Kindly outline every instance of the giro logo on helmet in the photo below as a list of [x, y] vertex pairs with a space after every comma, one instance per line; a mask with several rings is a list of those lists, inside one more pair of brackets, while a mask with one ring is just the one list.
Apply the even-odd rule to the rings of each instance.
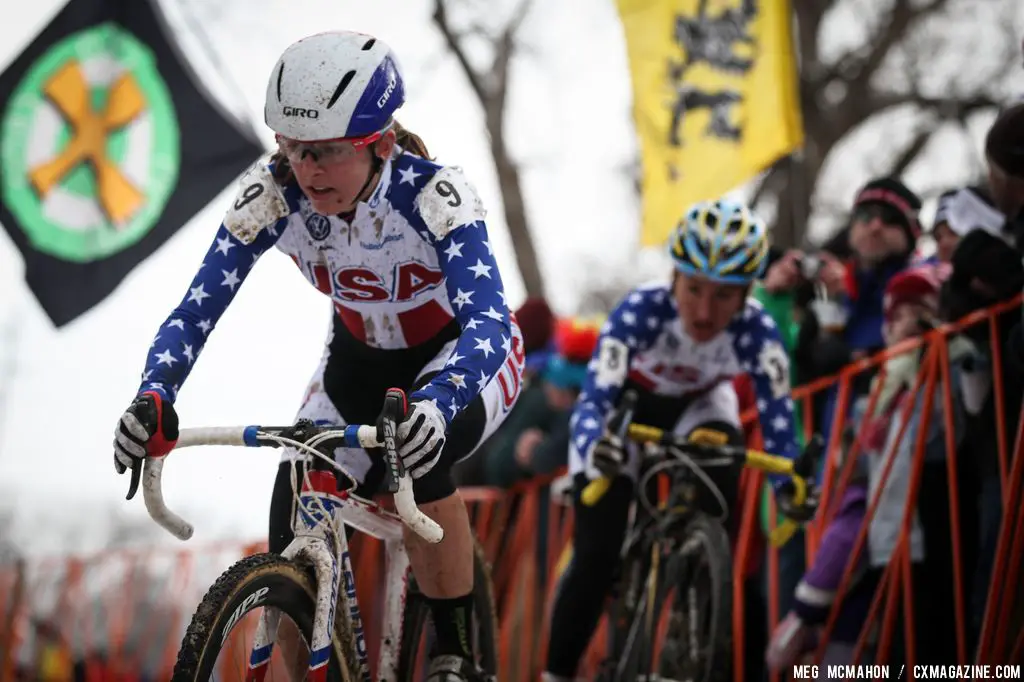
[[382, 109], [390, 98], [397, 85], [397, 78], [394, 72], [392, 72], [390, 78], [387, 88], [377, 102], [378, 108]]
[[314, 119], [318, 118], [319, 114], [318, 110], [286, 106], [283, 109], [283, 115], [287, 117], [298, 117]]

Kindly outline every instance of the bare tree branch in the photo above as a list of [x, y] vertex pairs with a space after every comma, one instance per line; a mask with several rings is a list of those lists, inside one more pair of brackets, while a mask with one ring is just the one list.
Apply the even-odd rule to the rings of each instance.
[[497, 99], [496, 106], [497, 110], [503, 114], [508, 90], [508, 76], [511, 59], [515, 49], [517, 34], [531, 7], [532, 0], [522, 0], [508, 24], [497, 44], [497, 50], [492, 68], [495, 75], [495, 95]]
[[488, 92], [480, 75], [474, 70], [465, 53], [458, 38], [450, 26], [445, 0], [435, 0], [435, 7], [433, 18], [435, 24], [441, 32], [448, 47], [459, 62], [461, 68], [469, 81], [471, 87], [481, 103], [485, 102], [488, 98]]
[[[504, 215], [527, 296], [543, 296], [544, 284], [528, 222], [521, 180], [522, 166], [511, 157], [505, 136], [505, 115], [509, 84], [510, 66], [518, 45], [518, 33], [532, 5], [532, 0], [522, 0], [498, 37], [490, 40], [493, 51], [493, 59], [490, 69], [484, 71], [475, 69], [468, 59], [462, 40], [466, 34], [454, 30], [448, 17], [446, 0], [435, 0], [434, 20], [466, 76], [483, 110], [490, 143], [491, 152], [502, 194]], [[470, 23], [470, 30], [476, 32], [475, 37], [481, 33], [478, 21]], [[477, 9], [481, 12], [488, 12], [489, 6], [482, 5]]]
[[877, 22], [876, 29], [881, 30], [880, 37], [874, 43], [854, 49], [839, 58], [832, 70], [832, 77], [848, 78], [852, 89], [866, 91], [871, 80], [893, 48], [908, 35], [913, 25], [924, 18], [934, 15], [946, 8], [950, 0], [933, 0], [917, 7], [911, 0], [895, 0], [893, 7], [886, 17]]
[[919, 127], [918, 131], [912, 136], [911, 140], [897, 156], [891, 164], [886, 175], [893, 177], [899, 177], [903, 173], [925, 148], [930, 140], [936, 126], [926, 124]]
[[999, 100], [987, 94], [976, 94], [972, 96], [959, 97], [954, 92], [947, 97], [938, 98], [926, 96], [918, 92], [876, 92], [869, 96], [870, 101], [869, 106], [874, 113], [878, 113], [887, 109], [908, 104], [913, 104], [923, 110], [933, 112], [942, 119], [963, 121], [971, 114], [1001, 105]]

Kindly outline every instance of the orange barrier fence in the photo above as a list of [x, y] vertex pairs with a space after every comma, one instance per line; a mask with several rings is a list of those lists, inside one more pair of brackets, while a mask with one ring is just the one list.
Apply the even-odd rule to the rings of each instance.
[[[845, 368], [839, 375], [794, 390], [807, 435], [815, 431], [813, 403], [827, 391], [834, 391], [836, 406], [822, 478], [823, 494], [819, 513], [804, 535], [809, 566], [852, 481], [858, 460], [875, 457], [867, 511], [817, 647], [805, 660], [823, 662], [846, 596], [865, 571], [877, 580], [866, 621], [853, 647], [853, 662], [907, 664], [905, 679], [913, 679], [913, 664], [925, 662], [917, 643], [925, 623], [917, 621], [921, 600], [948, 600], [951, 647], [945, 652], [955, 664], [1024, 664], [1024, 589], [1021, 585], [1021, 558], [1024, 548], [1024, 434], [1018, 414], [1007, 414], [1004, 386], [1007, 370], [999, 345], [983, 350], [991, 365], [997, 469], [1003, 509], [984, 610], [978, 627], [972, 627], [968, 574], [975, 560], [963, 547], [978, 529], [961, 527], [963, 512], [979, 502], [979, 491], [965, 488], [962, 473], [973, 467], [971, 445], [957, 442], [959, 400], [951, 357], [951, 339], [967, 328], [984, 325], [998, 338], [999, 315], [1020, 305], [1020, 299], [975, 314]], [[4, 647], [0, 681], [12, 680], [15, 665], [32, 665], [43, 641], [57, 641], [77, 658], [106, 661], [123, 680], [167, 680], [184, 629], [199, 599], [218, 574], [241, 555], [263, 550], [260, 543], [174, 550], [123, 551], [86, 557], [45, 559], [0, 569], [0, 642]], [[551, 477], [506, 490], [462, 488], [474, 528], [492, 568], [499, 623], [500, 679], [519, 682], [538, 679], [546, 656], [548, 614], [572, 532], [572, 508], [550, 494]], [[862, 424], [852, 424], [854, 436], [845, 451], [843, 442], [858, 377], [882, 370], [889, 359], [908, 352], [918, 353], [921, 362], [905, 399], [892, 409], [898, 444], [911, 439], [910, 461], [899, 462], [908, 473], [904, 501], [890, 559], [874, 566], [868, 559], [870, 530], [897, 458], [892, 452], [868, 454], [873, 436]], [[743, 587], [751, 577], [767, 574], [767, 619], [772, 625], [780, 621], [779, 551], [766, 547], [758, 516], [763, 476], [746, 471], [741, 481], [740, 526], [734, 549], [733, 614], [735, 680], [754, 679], [743, 654], [753, 631]], [[356, 581], [372, 661], [376, 655], [381, 611], [382, 545], [359, 535], [352, 544]], [[920, 557], [918, 503], [923, 490], [934, 499], [939, 472], [946, 488], [938, 491], [948, 509], [949, 556], [927, 546]], [[916, 567], [943, 564], [950, 577], [937, 594], [921, 594]], [[606, 624], [602, 621], [582, 664], [581, 674], [591, 678], [602, 658]], [[881, 403], [883, 382], [878, 381], [863, 399], [870, 414]], [[753, 425], [748, 436], [755, 447], [761, 438]], [[1017, 428], [1015, 441], [1007, 438], [1008, 428]], [[928, 438], [941, 440], [940, 454]]]

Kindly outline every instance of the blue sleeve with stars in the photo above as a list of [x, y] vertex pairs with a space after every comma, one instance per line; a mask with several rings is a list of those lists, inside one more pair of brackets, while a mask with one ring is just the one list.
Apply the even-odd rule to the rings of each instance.
[[664, 287], [637, 289], [620, 302], [603, 327], [574, 411], [570, 423], [572, 434], [572, 447], [584, 457], [588, 456], [590, 449], [603, 432], [608, 413], [612, 410], [626, 381], [631, 363], [636, 354], [650, 347], [661, 332], [664, 324], [676, 316], [667, 291]]
[[244, 244], [230, 234], [222, 223], [215, 239], [192, 282], [188, 293], [160, 328], [152, 344], [143, 373], [139, 393], [155, 391], [165, 399], [173, 402], [205, 343], [206, 339], [234, 297], [242, 283], [260, 256], [275, 243], [283, 224], [279, 224], [260, 231], [252, 243]]
[[454, 314], [462, 329], [454, 350], [441, 371], [424, 387], [412, 394], [411, 399], [435, 400], [449, 423], [495, 376], [511, 349], [510, 313], [507, 306], [500, 276], [483, 220], [451, 230], [443, 239], [435, 240], [431, 235]]
[[[750, 303], [734, 331], [734, 349], [741, 368], [750, 375], [754, 383], [760, 422], [765, 450], [770, 453], [794, 459], [799, 453], [794, 425], [794, 406], [791, 398], [789, 357], [783, 345], [781, 336], [772, 318], [760, 308], [758, 304]], [[775, 490], [789, 478], [783, 475], [771, 475], [770, 479]]]

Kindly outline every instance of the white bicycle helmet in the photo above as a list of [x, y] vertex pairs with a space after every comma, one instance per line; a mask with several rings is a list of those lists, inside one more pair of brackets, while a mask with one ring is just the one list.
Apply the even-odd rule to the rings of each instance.
[[268, 83], [265, 106], [265, 123], [276, 133], [291, 140], [310, 141], [364, 137], [383, 130], [389, 125], [392, 115], [405, 101], [404, 84], [396, 58], [385, 43], [369, 35], [348, 31], [336, 31], [317, 34], [301, 39], [287, 48], [274, 67]]

